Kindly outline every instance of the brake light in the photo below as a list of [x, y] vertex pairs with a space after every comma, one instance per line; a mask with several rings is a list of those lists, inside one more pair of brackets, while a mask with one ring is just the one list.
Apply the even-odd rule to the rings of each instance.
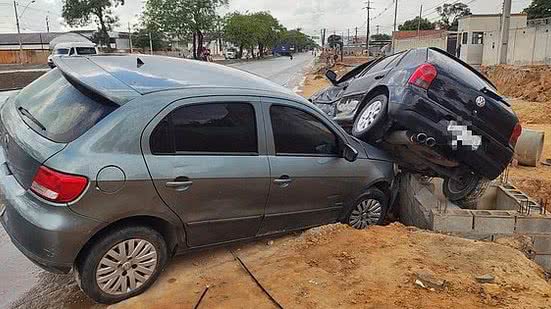
[[522, 133], [522, 127], [520, 123], [517, 123], [512, 132], [509, 142], [511, 146], [515, 147], [519, 138]]
[[84, 191], [88, 183], [88, 179], [86, 177], [61, 173], [50, 169], [44, 166], [41, 166], [35, 175], [31, 186], [31, 190], [38, 195], [47, 200], [60, 203], [65, 203], [73, 201]]
[[428, 90], [434, 80], [437, 76], [437, 70], [435, 66], [429, 63], [425, 63], [418, 67], [409, 79], [408, 83], [424, 89]]

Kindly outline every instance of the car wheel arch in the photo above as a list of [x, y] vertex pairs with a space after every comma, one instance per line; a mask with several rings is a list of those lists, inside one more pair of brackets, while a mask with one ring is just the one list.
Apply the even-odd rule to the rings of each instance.
[[171, 257], [176, 252], [181, 241], [179, 240], [178, 229], [175, 227], [168, 221], [159, 217], [147, 215], [140, 215], [131, 217], [123, 218], [106, 225], [94, 233], [81, 248], [74, 261], [76, 266], [81, 261], [83, 257], [93, 245], [97, 241], [110, 232], [126, 226], [136, 226], [136, 225], [148, 227], [154, 229], [162, 235], [167, 245], [168, 251]]
[[387, 198], [387, 202], [389, 202], [391, 197], [391, 183], [386, 179], [381, 179], [374, 180], [374, 181], [366, 186], [354, 199], [350, 204], [344, 208], [342, 213], [338, 221], [343, 222], [350, 209], [355, 206], [354, 204], [356, 200], [368, 193], [370, 189], [376, 189], [381, 191]]
[[387, 98], [389, 98], [390, 94], [389, 88], [385, 85], [378, 85], [372, 89], [368, 92], [358, 108], [357, 109], [358, 112], [354, 115], [354, 120], [357, 118], [362, 110], [369, 101], [379, 95], [386, 95]]

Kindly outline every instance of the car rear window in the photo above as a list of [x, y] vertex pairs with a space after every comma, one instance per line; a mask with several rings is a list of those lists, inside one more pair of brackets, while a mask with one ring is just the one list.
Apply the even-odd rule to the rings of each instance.
[[15, 103], [24, 122], [41, 135], [55, 142], [66, 143], [73, 141], [91, 128], [102, 119], [116, 109], [115, 105], [104, 99], [89, 96], [71, 84], [58, 69], [53, 69], [26, 87], [17, 95]]
[[65, 48], [62, 48], [54, 50], [54, 54], [57, 55], [65, 55], [69, 53], [69, 49]]
[[96, 54], [96, 49], [92, 47], [77, 47], [76, 50], [78, 55], [92, 55]]

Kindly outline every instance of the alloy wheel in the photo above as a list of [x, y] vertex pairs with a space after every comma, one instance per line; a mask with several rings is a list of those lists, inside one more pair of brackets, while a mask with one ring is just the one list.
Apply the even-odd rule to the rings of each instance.
[[104, 255], [97, 266], [96, 275], [96, 281], [100, 289], [105, 293], [112, 295], [118, 295], [130, 293], [141, 286], [146, 283], [155, 272], [157, 266], [158, 256], [156, 249], [150, 242], [142, 239], [129, 239], [114, 246]]
[[373, 124], [382, 110], [382, 106], [383, 106], [382, 102], [378, 100], [371, 103], [363, 112], [358, 120], [356, 127], [356, 130], [359, 132], [365, 131], [368, 128]]
[[349, 224], [354, 228], [358, 229], [362, 229], [366, 228], [370, 225], [376, 225], [380, 220], [383, 213], [382, 204], [378, 200], [374, 199], [367, 199], [360, 202], [355, 208], [352, 212], [349, 219]]

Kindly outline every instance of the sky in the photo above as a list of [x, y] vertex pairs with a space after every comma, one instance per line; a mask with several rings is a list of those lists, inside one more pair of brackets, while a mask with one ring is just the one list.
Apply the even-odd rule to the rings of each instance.
[[[229, 5], [219, 9], [221, 14], [236, 11], [244, 12], [269, 11], [288, 29], [302, 28], [305, 33], [312, 35], [319, 35], [321, 29], [326, 27], [328, 34], [334, 33], [347, 35], [349, 28], [352, 36], [357, 26], [359, 35], [366, 33], [366, 11], [367, 1], [361, 0], [229, 0]], [[398, 1], [398, 24], [419, 14], [421, 4], [423, 8], [423, 16], [432, 20], [438, 19], [435, 8], [444, 3], [454, 3], [460, 1], [448, 0], [372, 0], [371, 5], [371, 33], [376, 33], [378, 24], [380, 33], [391, 33], [393, 29], [394, 11], [394, 1]], [[17, 0], [22, 32], [46, 32], [46, 18], [49, 19], [50, 31], [66, 31], [71, 30], [63, 21], [61, 14], [63, 0], [37, 0], [33, 3], [29, 0]], [[138, 14], [142, 11], [144, 4], [143, 0], [126, 0], [124, 6], [117, 7], [114, 11], [120, 20], [116, 30], [128, 31], [128, 24], [135, 25], [139, 18]], [[0, 0], [0, 33], [16, 32], [13, 1], [7, 0]], [[468, 4], [474, 14], [492, 14], [501, 13], [503, 0], [462, 0], [462, 2]], [[531, 0], [513, 0], [513, 13], [518, 13], [528, 6]], [[85, 29], [95, 29], [96, 25], [92, 24]]]

